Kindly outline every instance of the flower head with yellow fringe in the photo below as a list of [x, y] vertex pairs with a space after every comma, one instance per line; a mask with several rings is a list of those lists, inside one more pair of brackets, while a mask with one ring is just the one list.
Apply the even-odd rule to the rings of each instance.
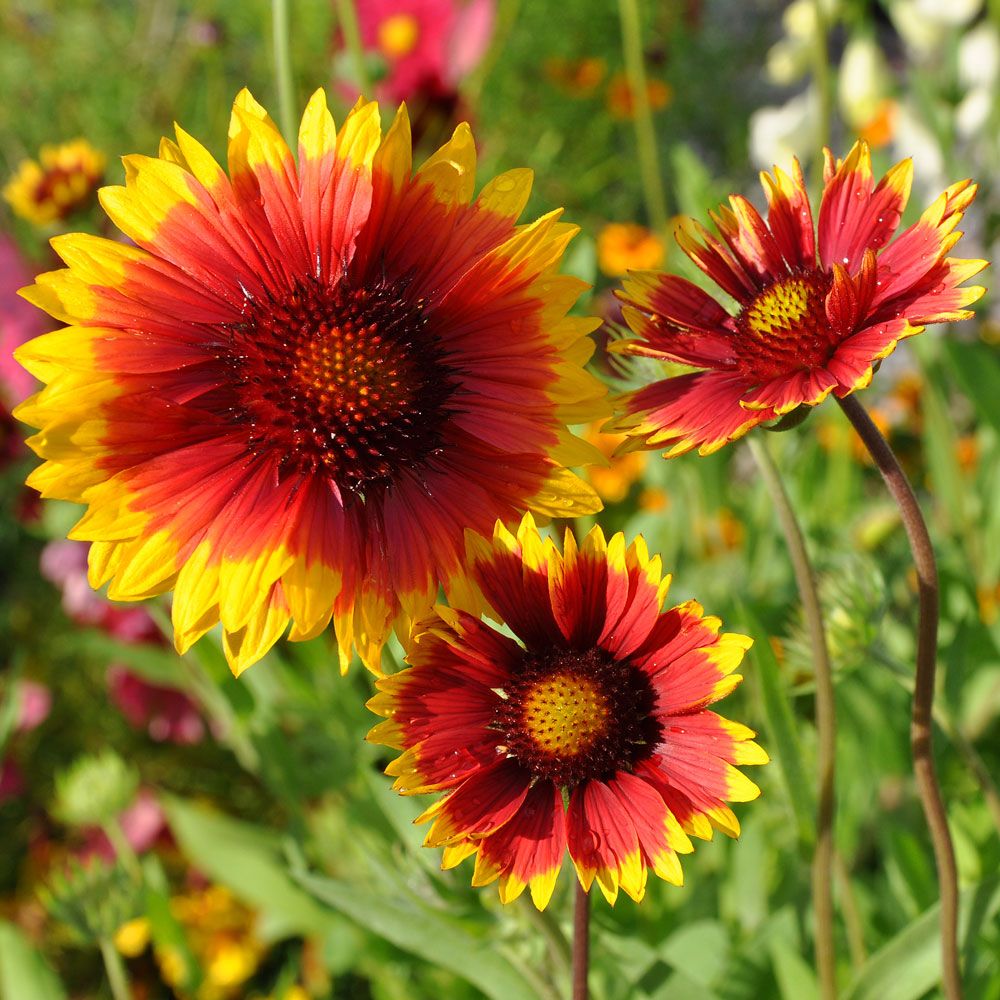
[[876, 185], [868, 145], [859, 141], [842, 162], [825, 150], [825, 185], [819, 209], [818, 240], [800, 166], [795, 162], [791, 176], [778, 169], [761, 175], [769, 205], [767, 223], [745, 198], [735, 195], [713, 215], [722, 243], [692, 219], [682, 220], [675, 233], [680, 248], [736, 305], [732, 312], [685, 278], [655, 272], [633, 273], [620, 293], [625, 320], [639, 339], [616, 341], [611, 350], [687, 365], [700, 370], [660, 380], [621, 397], [617, 408], [621, 414], [608, 429], [628, 434], [630, 447], [660, 449], [670, 458], [695, 448], [707, 455], [754, 427], [803, 406], [815, 406], [831, 393], [841, 398], [870, 384], [874, 368], [902, 339], [921, 332], [925, 324], [954, 321], [972, 316], [966, 308], [984, 293], [980, 286], [959, 287], [987, 264], [947, 256], [963, 234], [955, 230], [977, 189], [968, 179], [952, 185], [908, 228], [893, 239], [911, 191], [912, 162], [902, 160]]
[[21, 162], [14, 175], [3, 188], [3, 196], [16, 215], [38, 226], [47, 226], [67, 218], [87, 205], [92, 198], [103, 176], [106, 157], [83, 138], [62, 144], [41, 146], [38, 160], [27, 159]]
[[344, 670], [354, 647], [373, 671], [389, 630], [429, 611], [442, 584], [451, 599], [464, 592], [464, 535], [533, 510], [544, 516], [570, 516], [599, 510], [597, 495], [564, 467], [594, 461], [596, 451], [565, 428], [604, 411], [602, 386], [584, 370], [596, 321], [565, 315], [585, 285], [555, 272], [574, 229], [553, 212], [528, 225], [515, 225], [530, 191], [531, 172], [515, 169], [489, 182], [473, 201], [476, 152], [465, 124], [413, 174], [408, 117], [402, 107], [383, 137], [377, 104], [360, 100], [337, 132], [321, 91], [314, 94], [301, 121], [297, 162], [264, 109], [244, 90], [235, 101], [229, 134], [229, 174], [185, 131], [162, 143], [159, 158], [125, 156], [125, 186], [102, 189], [100, 202], [135, 246], [76, 233], [52, 241], [69, 268], [41, 275], [24, 296], [69, 326], [26, 344], [16, 356], [47, 385], [18, 409], [19, 419], [42, 429], [28, 442], [45, 461], [28, 481], [43, 494], [88, 505], [71, 537], [90, 541], [90, 582], [117, 600], [135, 600], [172, 590], [176, 645], [183, 651], [221, 620], [226, 654], [236, 673], [260, 658], [292, 622], [290, 639], [315, 637], [333, 620]]
[[635, 900], [643, 898], [648, 870], [675, 885], [683, 880], [677, 854], [692, 851], [689, 835], [710, 839], [715, 829], [737, 836], [740, 824], [726, 802], [753, 800], [760, 790], [733, 765], [767, 762], [750, 729], [716, 715], [707, 706], [727, 695], [742, 678], [734, 673], [751, 641], [740, 634], [719, 634], [720, 623], [693, 601], [662, 611], [669, 581], [640, 538], [627, 547], [621, 532], [608, 541], [596, 526], [579, 547], [568, 530], [562, 554], [551, 540], [542, 540], [530, 515], [525, 516], [515, 537], [498, 523], [491, 542], [470, 536], [470, 571], [497, 621], [505, 623], [516, 639], [464, 612], [440, 607], [413, 632], [407, 657], [412, 666], [379, 680], [369, 708], [385, 718], [367, 738], [403, 751], [387, 768], [401, 794], [446, 793], [418, 821], [434, 820], [425, 844], [443, 847], [446, 869], [477, 853], [473, 885], [486, 885], [498, 879], [501, 900], [508, 903], [528, 887], [537, 908], [548, 904], [567, 847], [582, 886], [589, 891], [594, 879], [612, 904], [620, 888]]

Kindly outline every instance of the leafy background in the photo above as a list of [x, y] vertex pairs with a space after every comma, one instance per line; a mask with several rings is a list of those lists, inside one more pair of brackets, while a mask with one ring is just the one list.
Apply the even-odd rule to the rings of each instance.
[[[156, 945], [127, 961], [136, 996], [359, 997], [552, 998], [566, 994], [571, 882], [565, 870], [550, 909], [539, 916], [526, 900], [502, 909], [493, 891], [469, 888], [469, 865], [444, 873], [411, 823], [423, 804], [391, 794], [382, 751], [365, 743], [370, 679], [359, 666], [341, 679], [328, 638], [281, 646], [236, 682], [210, 636], [182, 660], [158, 642], [128, 644], [72, 620], [37, 567], [44, 543], [63, 536], [77, 512], [57, 503], [33, 511], [20, 484], [33, 461], [22, 454], [2, 469], [0, 630], [3, 752], [25, 775], [23, 790], [0, 803], [0, 996], [9, 999], [107, 995], [99, 954], [75, 941], [38, 901], [38, 888], [86, 844], [87, 832], [69, 829], [53, 815], [54, 777], [81, 754], [111, 746], [133, 765], [164, 814], [167, 830], [142, 857], [146, 888], [141, 904]], [[763, 798], [739, 808], [743, 837], [704, 844], [685, 863], [685, 887], [652, 882], [643, 904], [594, 905], [593, 994], [609, 998], [801, 998], [815, 995], [809, 877], [815, 749], [811, 666], [792, 575], [771, 504], [746, 449], [740, 444], [713, 455], [615, 465], [602, 525], [645, 537], [674, 575], [673, 600], [695, 596], [730, 628], [756, 636], [743, 685], [723, 710], [757, 729], [775, 763], [757, 773]], [[908, 721], [916, 598], [905, 535], [877, 476], [836, 407], [829, 405], [788, 433], [765, 435], [805, 528], [831, 626], [838, 708], [837, 939], [842, 996], [857, 1000], [911, 1000], [934, 995], [938, 972], [934, 865], [909, 766]], [[972, 321], [910, 340], [885, 364], [863, 401], [879, 415], [921, 495], [938, 551], [944, 589], [936, 747], [963, 886], [962, 934], [969, 997], [1000, 998], [1000, 800], [990, 777], [1000, 771], [1000, 354], [1000, 326], [989, 295]], [[5, 176], [43, 143], [84, 136], [109, 155], [154, 151], [175, 120], [222, 155], [229, 104], [242, 84], [275, 108], [268, 3], [214, 0], [8, 0], [0, 9], [0, 169]], [[615, 115], [607, 102], [611, 80], [624, 69], [618, 11], [612, 3], [499, 2], [493, 48], [461, 88], [480, 146], [482, 180], [510, 166], [531, 165], [537, 178], [528, 216], [561, 204], [581, 229], [566, 266], [595, 284], [591, 308], [614, 319], [598, 238], [608, 222], [647, 222], [633, 120]], [[794, 111], [814, 86], [796, 27], [802, 3], [673, 0], [640, 4], [647, 72], [671, 91], [653, 119], [668, 213], [704, 214], [730, 191], [742, 191], [760, 205], [755, 159], [800, 151], [808, 176], [816, 175], [815, 121]], [[827, 2], [836, 97], [833, 144], [844, 152], [858, 130], [850, 90], [870, 86], [895, 109], [894, 126], [875, 151], [877, 170], [913, 154], [917, 183], [907, 222], [949, 181], [972, 175], [983, 187], [968, 221], [964, 256], [990, 256], [998, 229], [996, 71], [981, 54], [998, 49], [998, 3]], [[253, 969], [236, 984], [213, 983], [191, 950], [172, 898], [213, 884], [228, 888]], [[191, 698], [211, 734], [194, 745], [161, 741], [129, 722], [110, 699], [106, 673], [111, 662]], [[297, 104], [344, 73], [332, 6], [299, 0], [290, 4]], [[49, 687], [52, 711], [32, 732], [15, 733], [16, 701], [26, 679]], [[0, 224], [37, 268], [52, 267], [43, 233], [4, 213]], [[186, 985], [167, 986], [162, 961], [171, 944], [188, 958]], [[591, 90], [567, 80], [567, 67], [597, 59], [601, 80]], [[862, 43], [880, 54], [880, 73], [859, 71], [847, 56]], [[988, 95], [971, 131], [968, 107], [977, 87]], [[599, 363], [614, 382], [644, 376]], [[93, 209], [73, 225], [101, 231]], [[930, 43], [913, 41], [930, 13]], [[665, 263], [692, 274], [669, 246]]]

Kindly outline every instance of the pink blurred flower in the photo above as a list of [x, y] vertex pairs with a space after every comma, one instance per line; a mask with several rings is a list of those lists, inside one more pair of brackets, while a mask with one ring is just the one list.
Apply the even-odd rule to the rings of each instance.
[[34, 378], [13, 359], [13, 351], [23, 343], [44, 332], [46, 320], [42, 313], [16, 294], [18, 289], [33, 282], [34, 274], [23, 259], [15, 243], [6, 235], [0, 233], [0, 404], [9, 409], [30, 395], [35, 389], [37, 384]]
[[63, 607], [67, 615], [78, 624], [97, 626], [125, 643], [156, 642], [162, 641], [160, 631], [146, 610], [141, 607], [119, 606], [111, 603], [91, 588], [87, 576], [88, 543], [69, 540], [48, 542], [41, 553], [40, 568], [42, 575], [61, 590]]
[[17, 684], [16, 695], [19, 699], [17, 720], [15, 728], [17, 732], [26, 732], [34, 729], [42, 723], [48, 716], [51, 709], [52, 698], [49, 688], [45, 685], [35, 681], [25, 680]]
[[367, 51], [377, 53], [386, 61], [387, 73], [375, 88], [375, 97], [392, 103], [419, 98], [434, 100], [454, 92], [459, 82], [477, 66], [487, 50], [493, 31], [495, 15], [495, 0], [368, 0], [357, 7], [362, 44]]
[[[153, 792], [148, 789], [141, 789], [132, 805], [117, 817], [126, 839], [136, 854], [141, 854], [155, 846], [161, 839], [169, 836], [165, 815]], [[115, 856], [114, 849], [104, 832], [95, 828], [88, 836], [79, 853], [84, 860], [96, 854], [108, 860], [113, 860]]]
[[137, 728], [146, 730], [153, 740], [195, 745], [204, 738], [206, 730], [205, 724], [194, 702], [181, 691], [149, 682], [119, 664], [109, 666], [107, 678], [111, 698], [130, 724]]

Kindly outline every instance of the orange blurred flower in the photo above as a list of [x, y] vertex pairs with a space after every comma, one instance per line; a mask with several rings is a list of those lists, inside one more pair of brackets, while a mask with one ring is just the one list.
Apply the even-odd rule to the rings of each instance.
[[[636, 97], [625, 74], [619, 73], [613, 76], [609, 83], [606, 98], [607, 107], [612, 116], [619, 119], [632, 119], [636, 110]], [[669, 104], [673, 96], [673, 87], [661, 80], [649, 79], [646, 85], [647, 98], [651, 111], [661, 110]]]
[[625, 499], [634, 483], [641, 478], [647, 462], [647, 453], [638, 451], [630, 452], [615, 458], [614, 451], [625, 440], [625, 436], [620, 434], [605, 434], [600, 431], [601, 420], [590, 425], [582, 437], [590, 443], [596, 446], [605, 458], [611, 463], [607, 466], [591, 465], [587, 467], [587, 478], [602, 500], [608, 503], [618, 503]]
[[607, 67], [604, 59], [597, 57], [588, 57], [577, 59], [569, 59], [561, 57], [551, 57], [545, 61], [544, 67], [547, 78], [562, 90], [576, 97], [589, 97], [604, 79]]
[[624, 276], [629, 270], [646, 270], [659, 267], [664, 260], [665, 248], [663, 240], [656, 234], [645, 227], [635, 223], [609, 223], [602, 228], [597, 237], [598, 264], [603, 273], [612, 277]]
[[873, 148], [879, 148], [888, 145], [895, 135], [898, 118], [898, 105], [895, 100], [887, 98], [881, 101], [875, 114], [868, 122], [861, 126], [858, 132], [860, 138], [866, 140]]

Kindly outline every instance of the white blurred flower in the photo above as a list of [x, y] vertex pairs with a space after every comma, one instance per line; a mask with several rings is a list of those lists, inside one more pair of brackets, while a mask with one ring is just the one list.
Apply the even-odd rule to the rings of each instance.
[[944, 178], [944, 159], [937, 139], [913, 107], [903, 101], [899, 106], [894, 137], [894, 151], [899, 158], [910, 156], [921, 166], [913, 182], [925, 196], [936, 197], [948, 183]]
[[998, 77], [1000, 77], [1000, 34], [992, 23], [985, 22], [966, 32], [959, 43], [958, 62], [958, 76], [966, 92], [956, 110], [955, 123], [958, 134], [964, 138], [976, 137], [987, 124], [994, 109]]
[[967, 31], [960, 41], [958, 57], [958, 72], [961, 83], [967, 88], [992, 88], [1000, 75], [1000, 35], [995, 25], [989, 22], [984, 22]]
[[970, 22], [982, 8], [983, 0], [894, 0], [890, 4], [889, 13], [894, 26], [909, 47], [919, 55], [929, 55], [942, 46], [947, 36], [943, 29], [962, 26]]
[[967, 24], [982, 10], [984, 0], [912, 0], [917, 15], [938, 23], [959, 26]]
[[783, 105], [761, 108], [751, 115], [749, 123], [749, 148], [750, 156], [755, 165], [763, 169], [769, 169], [775, 164], [786, 164], [794, 155], [803, 160], [814, 153], [820, 141], [819, 128], [820, 111], [818, 93], [811, 87], [804, 92], [792, 98]]
[[[766, 67], [768, 78], [777, 85], [786, 86], [792, 84], [808, 71], [813, 57], [812, 49], [817, 30], [816, 0], [793, 0], [783, 12], [782, 20], [785, 36], [773, 45], [767, 54]], [[839, 0], [823, 0], [824, 12], [828, 25], [836, 18]]]
[[838, 87], [840, 108], [847, 124], [854, 130], [860, 130], [874, 119], [879, 112], [892, 87], [893, 79], [882, 51], [874, 39], [869, 36], [855, 36], [848, 42], [841, 62]]

